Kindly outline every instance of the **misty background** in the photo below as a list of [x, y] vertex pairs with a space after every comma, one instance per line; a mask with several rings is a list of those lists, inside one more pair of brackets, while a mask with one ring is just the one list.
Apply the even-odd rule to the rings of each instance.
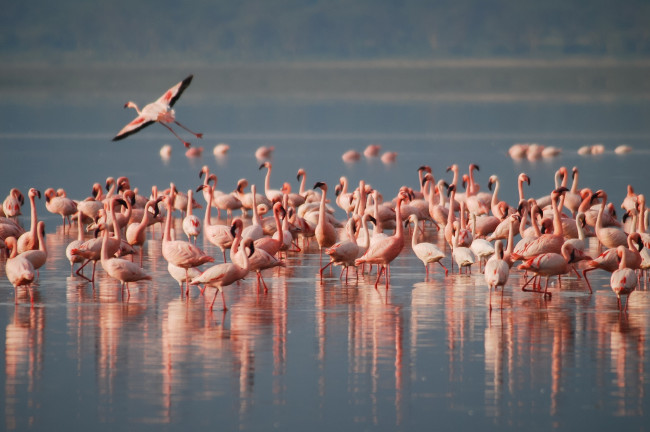
[[531, 58], [606, 57], [619, 59], [646, 58], [650, 53], [650, 2], [643, 0], [606, 1], [560, 0], [443, 0], [433, 1], [411, 0], [329, 0], [251, 0], [231, 1], [113, 0], [109, 2], [69, 0], [55, 1], [37, 0], [22, 2], [3, 2], [0, 18], [0, 55], [4, 62], [44, 62], [50, 64], [172, 62], [214, 63], [238, 61], [359, 60], [395, 59], [423, 60], [472, 58]]

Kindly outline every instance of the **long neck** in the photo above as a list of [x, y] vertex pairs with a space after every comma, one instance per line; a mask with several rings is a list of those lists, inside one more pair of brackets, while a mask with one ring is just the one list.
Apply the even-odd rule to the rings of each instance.
[[29, 199], [30, 197], [31, 211], [31, 221], [30, 232], [32, 233], [32, 237], [36, 235], [36, 227], [38, 222], [37, 219], [37, 211], [35, 203], [35, 198], [34, 196], [30, 194]]
[[494, 191], [492, 197], [491, 204], [492, 206], [496, 206], [498, 203], [498, 193], [500, 185], [500, 183], [498, 179], [495, 182], [495, 186]]
[[519, 180], [518, 178], [518, 186], [519, 200], [520, 202], [524, 200], [523, 184], [524, 180], [520, 178]]
[[262, 224], [257, 210], [256, 193], [256, 189], [255, 185], [252, 185], [251, 188], [253, 207], [252, 212], [253, 210], [253, 223], [258, 225]]
[[110, 208], [115, 236], [118, 240], [121, 240], [121, 230], [117, 222], [115, 209], [114, 204], [114, 202], [111, 202], [111, 204]]
[[192, 190], [188, 190], [188, 195], [187, 193], [188, 199], [186, 210], [186, 216], [191, 216], [192, 214], [192, 201], [193, 197]]
[[173, 210], [171, 205], [168, 201], [167, 206], [167, 212], [164, 231], [163, 238], [163, 242], [171, 241], [171, 232], [172, 212]]
[[584, 215], [580, 217], [576, 217], [576, 226], [579, 240], [585, 240], [585, 237], [582, 221], [584, 217]]
[[572, 186], [570, 191], [575, 194], [578, 190], [578, 181], [579, 175], [577, 170], [575, 171], [574, 172], [573, 177]]
[[321, 199], [320, 203], [319, 210], [318, 224], [322, 224], [325, 222], [326, 202], [326, 196], [327, 188], [323, 186], [322, 191]]
[[37, 231], [37, 235], [39, 244], [39, 250], [43, 252], [47, 253], [47, 250], [43, 230], [44, 232], [44, 227], [40, 227]]
[[516, 222], [515, 218], [510, 222], [509, 229], [507, 242], [506, 251], [506, 252], [509, 257], [512, 253], [514, 246], [514, 227], [516, 223]]
[[367, 219], [368, 215], [365, 215], [362, 219], [362, 225], [365, 236], [363, 248], [366, 249], [369, 247], [370, 241], [369, 228], [368, 230]]
[[267, 194], [270, 189], [270, 182], [271, 168], [269, 165], [267, 168], [267, 173], [265, 179], [265, 191]]
[[213, 188], [208, 185], [208, 186], [205, 190], [209, 191], [208, 192], [208, 199], [207, 206], [205, 211], [204, 220], [204, 226], [206, 227], [210, 225], [211, 223], [211, 209], [213, 201]]
[[418, 230], [418, 220], [416, 215], [414, 213], [411, 217], [413, 218], [414, 226], [414, 227], [411, 244], [413, 249], [417, 244], [417, 240], [416, 238]]
[[560, 204], [556, 203], [556, 201], [553, 197], [551, 202], [554, 213], [553, 223], [554, 231], [553, 235], [563, 236], [563, 229], [562, 225], [560, 209], [563, 205], [564, 201], [564, 194], [560, 194]]
[[103, 234], [101, 251], [100, 256], [100, 258], [102, 262], [107, 260], [110, 258], [108, 253], [108, 249], [107, 245], [108, 245], [109, 230], [105, 227]]
[[278, 234], [278, 237], [281, 244], [283, 241], [283, 224], [281, 220], [280, 219], [279, 213], [279, 209], [277, 210], [274, 209], [274, 217]]
[[395, 211], [396, 213], [396, 226], [394, 236], [398, 238], [402, 238], [403, 234], [403, 228], [402, 223], [401, 212], [402, 198], [398, 198]]
[[83, 235], [82, 224], [83, 214], [80, 209], [77, 214], [78, 218], [77, 223], [78, 235], [77, 240], [79, 241], [83, 241]]

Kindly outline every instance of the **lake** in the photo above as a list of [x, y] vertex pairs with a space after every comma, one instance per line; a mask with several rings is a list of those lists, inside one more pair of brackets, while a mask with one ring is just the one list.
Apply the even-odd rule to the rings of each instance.
[[[257, 290], [254, 275], [224, 290], [229, 311], [207, 310], [214, 291], [182, 297], [161, 253], [160, 228], [148, 232], [143, 267], [154, 280], [132, 284], [128, 299], [99, 267], [95, 286], [71, 274], [64, 247], [77, 237], [76, 226], [63, 230], [61, 217], [47, 212], [44, 198], [37, 200], [38, 217], [46, 223], [48, 259], [38, 278], [33, 306], [25, 290], [19, 290], [19, 305], [14, 305], [14, 292], [1, 267], [0, 325], [5, 328], [0, 385], [4, 430], [194, 430], [207, 427], [228, 430], [418, 430], [423, 428], [501, 430], [648, 429], [645, 413], [650, 410], [650, 296], [645, 283], [631, 295], [628, 313], [619, 313], [606, 271], [591, 271], [592, 295], [583, 280], [570, 275], [551, 285], [552, 299], [522, 291], [523, 273], [513, 268], [500, 305], [497, 295], [490, 313], [486, 283], [476, 267], [470, 275], [444, 274], [437, 265], [427, 279], [422, 265], [408, 244], [391, 266], [391, 287], [374, 289], [375, 272], [341, 281], [338, 268], [319, 279], [319, 251], [315, 243], [286, 257], [286, 267], [263, 272], [270, 290]], [[484, 192], [490, 175], [497, 174], [501, 182], [500, 199], [517, 203], [516, 177], [523, 171], [532, 178], [525, 196], [540, 197], [552, 191], [554, 172], [562, 166], [579, 168], [579, 186], [605, 190], [618, 211], [629, 183], [646, 195], [650, 157], [650, 91], [646, 80], [650, 66], [644, 63], [497, 63], [487, 62], [434, 63], [179, 66], [158, 68], [10, 66], [0, 72], [0, 142], [4, 163], [0, 175], [3, 197], [13, 188], [65, 188], [69, 197], [81, 200], [90, 196], [93, 183], [105, 184], [107, 177], [128, 176], [132, 185], [148, 195], [153, 184], [164, 190], [173, 181], [181, 192], [197, 188], [202, 165], [218, 175], [218, 190], [232, 191], [241, 177], [263, 190], [265, 172], [253, 153], [260, 146], [273, 146], [271, 186], [278, 189], [285, 181], [297, 190], [296, 172], [304, 167], [310, 190], [316, 181], [328, 182], [332, 203], [334, 185], [345, 175], [355, 187], [361, 178], [391, 199], [403, 184], [418, 189], [417, 167], [429, 164], [436, 179], [452, 180], [447, 167], [455, 163], [466, 173], [470, 163], [478, 163], [477, 181]], [[204, 147], [202, 157], [187, 158], [182, 144], [160, 125], [152, 125], [120, 142], [109, 141], [136, 113], [122, 108], [127, 99], [145, 105], [190, 73], [195, 80], [175, 105], [177, 119], [205, 136], [191, 144]], [[559, 147], [558, 157], [514, 161], [507, 153], [511, 145], [524, 142]], [[392, 165], [373, 158], [346, 165], [340, 156], [349, 149], [360, 151], [373, 142], [398, 155]], [[603, 143], [604, 154], [581, 156], [579, 147]], [[429, 226], [425, 239], [445, 248], [444, 237]], [[219, 261], [222, 252], [199, 236], [198, 244]], [[231, 145], [227, 156], [214, 157], [212, 149], [221, 142]], [[165, 143], [173, 146], [170, 159], [162, 159], [158, 151]], [[29, 227], [28, 203], [18, 221]], [[613, 150], [624, 143], [633, 149], [619, 156]], [[591, 238], [588, 253], [597, 254], [596, 240]]]

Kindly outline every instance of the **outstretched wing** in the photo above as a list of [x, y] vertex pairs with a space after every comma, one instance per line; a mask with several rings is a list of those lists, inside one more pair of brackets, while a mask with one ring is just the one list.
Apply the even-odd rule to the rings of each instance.
[[149, 125], [155, 122], [154, 121], [145, 119], [142, 115], [138, 115], [135, 119], [126, 125], [111, 141], [117, 141], [125, 138], [135, 133]]
[[189, 76], [165, 92], [156, 102], [159, 103], [163, 103], [171, 107], [172, 107], [179, 98], [184, 91], [190, 84], [193, 78], [193, 75], [189, 75]]

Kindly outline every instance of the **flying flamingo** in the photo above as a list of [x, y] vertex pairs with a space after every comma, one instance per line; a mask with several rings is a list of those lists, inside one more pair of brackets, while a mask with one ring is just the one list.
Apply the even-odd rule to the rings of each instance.
[[171, 235], [171, 229], [172, 215], [174, 195], [165, 198], [167, 208], [167, 212], [162, 245], [162, 254], [165, 259], [177, 266], [185, 269], [186, 273], [186, 286], [189, 285], [189, 279], [188, 268], [197, 267], [208, 262], [213, 262], [214, 258], [206, 254], [194, 245], [186, 241], [172, 240]]
[[146, 105], [141, 111], [134, 102], [130, 101], [125, 104], [124, 108], [134, 108], [138, 114], [136, 118], [126, 125], [111, 141], [117, 141], [135, 133], [152, 123], [157, 122], [166, 128], [183, 143], [185, 147], [190, 147], [190, 143], [185, 141], [168, 125], [173, 122], [198, 138], [202, 138], [203, 134], [193, 132], [175, 119], [175, 111], [171, 108], [180, 97], [183, 92], [190, 84], [193, 78], [193, 74], [189, 76], [168, 90], [159, 98], [155, 101]]
[[31, 207], [31, 221], [30, 230], [22, 234], [18, 239], [18, 254], [28, 250], [38, 249], [37, 226], [38, 223], [37, 212], [35, 201], [35, 197], [41, 198], [41, 192], [34, 188], [31, 188], [28, 193]]
[[376, 264], [380, 266], [375, 284], [376, 289], [381, 277], [385, 272], [386, 289], [388, 289], [390, 276], [390, 270], [387, 268], [394, 259], [400, 254], [404, 247], [403, 227], [401, 216], [401, 206], [403, 201], [407, 198], [405, 194], [400, 194], [398, 197], [395, 210], [396, 226], [394, 234], [378, 240], [370, 245], [365, 254], [361, 257], [355, 260], [355, 265], [367, 263], [372, 264]]
[[429, 264], [437, 262], [445, 271], [445, 276], [448, 276], [448, 269], [443, 265], [441, 260], [447, 256], [438, 247], [431, 243], [427, 242], [417, 242], [417, 234], [419, 229], [417, 215], [413, 214], [409, 216], [409, 221], [413, 223], [415, 228], [413, 232], [411, 245], [414, 253], [422, 262], [425, 267], [426, 275], [427, 279], [429, 275]]
[[497, 289], [500, 286], [502, 290], [501, 295], [501, 308], [503, 304], [503, 293], [505, 285], [508, 282], [510, 267], [508, 263], [504, 258], [503, 244], [501, 240], [496, 240], [494, 247], [495, 253], [490, 258], [485, 265], [484, 276], [486, 282], [490, 293], [489, 300], [489, 310], [492, 311], [492, 305], [491, 301], [492, 291]]
[[624, 246], [618, 246], [617, 251], [618, 260], [620, 260], [618, 269], [613, 272], [610, 279], [610, 285], [617, 297], [618, 307], [620, 311], [622, 306], [620, 296], [625, 294], [628, 298], [623, 310], [626, 312], [629, 304], [629, 295], [635, 290], [638, 283], [638, 279], [636, 273], [632, 269], [627, 267], [626, 252]]
[[34, 282], [35, 276], [35, 271], [31, 262], [21, 255], [17, 254], [17, 246], [15, 237], [10, 236], [5, 239], [5, 244], [10, 251], [10, 255], [6, 262], [5, 271], [7, 278], [14, 287], [15, 291], [15, 303], [18, 304], [17, 295], [17, 290], [19, 286], [27, 286], [30, 294], [30, 298], [33, 303], [33, 298], [30, 286]]

